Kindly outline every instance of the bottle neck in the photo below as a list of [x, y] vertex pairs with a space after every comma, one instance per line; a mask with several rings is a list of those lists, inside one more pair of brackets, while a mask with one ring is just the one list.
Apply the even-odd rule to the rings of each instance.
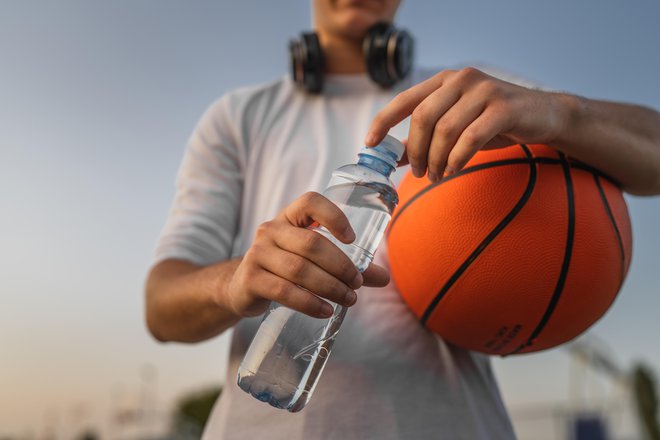
[[358, 165], [364, 166], [377, 172], [389, 178], [390, 174], [394, 171], [394, 167], [390, 164], [383, 160], [373, 156], [364, 154], [359, 154]]

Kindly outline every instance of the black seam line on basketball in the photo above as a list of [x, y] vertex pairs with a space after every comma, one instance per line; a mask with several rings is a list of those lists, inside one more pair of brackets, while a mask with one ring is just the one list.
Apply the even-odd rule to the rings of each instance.
[[564, 288], [572, 254], [575, 228], [575, 209], [574, 192], [570, 166], [564, 155], [560, 155], [563, 161], [562, 167], [566, 184], [568, 212], [568, 216], [567, 235], [563, 261], [558, 279], [552, 296], [544, 314], [536, 327], [526, 342], [509, 354], [514, 354], [523, 349], [532, 345], [534, 341], [543, 330], [555, 310]]
[[416, 200], [427, 192], [444, 183], [451, 180], [470, 173], [486, 169], [502, 166], [518, 164], [528, 164], [531, 159], [523, 158], [518, 158], [514, 159], [509, 159], [481, 164], [466, 168], [456, 173], [446, 177], [425, 187], [412, 197], [403, 205], [401, 207], [395, 216], [391, 220], [389, 228], [390, 230], [403, 212]]
[[625, 253], [622, 240], [619, 229], [606, 196], [600, 182], [599, 175], [598, 177], [595, 173], [594, 176], [600, 195], [617, 237], [621, 257], [620, 262], [620, 271], [621, 277], [615, 294], [608, 307], [615, 301], [619, 294], [625, 278]]
[[[534, 157], [530, 159], [526, 158], [507, 159], [499, 161], [481, 164], [466, 168], [450, 176], [445, 177], [439, 181], [429, 185], [422, 189], [410, 199], [398, 210], [396, 215], [391, 220], [387, 233], [388, 235], [393, 226], [401, 215], [413, 202], [426, 193], [436, 187], [448, 181], [466, 174], [486, 169], [508, 165], [536, 163], [549, 164], [557, 164], [561, 165], [563, 163], [561, 159], [542, 157]], [[609, 181], [615, 184], [617, 183], [597, 170], [587, 165], [580, 163], [571, 163], [570, 167], [592, 172]]]
[[476, 248], [451, 276], [426, 309], [421, 319], [421, 323], [425, 326], [427, 321], [439, 303], [449, 290], [474, 261], [499, 234], [516, 216], [521, 210], [530, 198], [535, 186], [537, 176], [536, 163], [531, 160], [532, 154], [525, 144], [520, 145], [528, 159], [527, 162], [529, 165], [530, 173], [526, 187], [522, 195], [516, 204], [511, 210], [500, 222], [482, 241]]
[[[599, 170], [589, 165], [585, 164], [581, 162], [568, 162], [569, 167], [572, 168], [590, 172], [591, 173], [607, 180], [617, 186], [621, 185], [616, 181]], [[537, 157], [534, 159], [537, 163], [550, 164], [563, 164], [564, 162], [560, 159], [551, 158], [543, 157]]]
[[620, 252], [621, 260], [621, 280], [619, 284], [619, 290], [623, 282], [625, 266], [625, 254], [621, 234], [608, 201], [605, 194], [599, 179], [598, 175], [594, 174], [594, 179], [602, 202], [604, 206], [605, 210], [614, 230], [617, 240]]

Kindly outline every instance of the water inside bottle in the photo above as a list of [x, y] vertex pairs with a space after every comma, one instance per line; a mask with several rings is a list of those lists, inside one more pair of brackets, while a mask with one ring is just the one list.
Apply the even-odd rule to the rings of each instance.
[[350, 244], [345, 244], [336, 239], [326, 228], [320, 227], [319, 231], [348, 255], [360, 271], [364, 271], [372, 260], [376, 249], [381, 240], [398, 200], [397, 194], [390, 186], [374, 182], [365, 183], [360, 182], [335, 185], [329, 188], [323, 194], [335, 203], [347, 216], [356, 235], [355, 241]]
[[[274, 303], [267, 313], [239, 369], [238, 384], [243, 390], [256, 398], [273, 406], [295, 412], [300, 411], [308, 402], [326, 363], [347, 309], [334, 304], [335, 312], [330, 319], [318, 319], [299, 313]], [[327, 189], [323, 194], [335, 203], [346, 213], [356, 234], [355, 243], [345, 244], [337, 240], [323, 226], [316, 230], [343, 250], [357, 266], [360, 271], [364, 271], [372, 260], [375, 250], [383, 235], [397, 201], [397, 193], [390, 187], [384, 184], [359, 182], [335, 185]]]
[[302, 409], [308, 401], [325, 364], [325, 360], [329, 354], [346, 311], [345, 307], [335, 305], [335, 312], [330, 319], [317, 319], [294, 311], [275, 303], [270, 312], [260, 327], [255, 338], [259, 345], [249, 350], [239, 370], [238, 383], [241, 388], [256, 398], [277, 408], [286, 409], [292, 412], [296, 412]]

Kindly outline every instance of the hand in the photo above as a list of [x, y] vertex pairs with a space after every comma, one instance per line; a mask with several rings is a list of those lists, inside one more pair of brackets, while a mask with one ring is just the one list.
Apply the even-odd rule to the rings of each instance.
[[228, 304], [232, 311], [239, 316], [254, 316], [264, 312], [270, 301], [276, 301], [283, 305], [313, 317], [324, 318], [331, 316], [334, 308], [321, 298], [346, 306], [352, 306], [357, 300], [355, 290], [362, 285], [383, 286], [389, 282], [389, 275], [386, 269], [373, 264], [362, 274], [345, 254], [325, 237], [318, 233], [305, 228], [316, 223], [325, 226], [335, 237], [344, 243], [350, 243], [355, 239], [355, 235], [344, 213], [334, 204], [318, 193], [308, 192], [287, 207], [274, 219], [259, 226], [252, 245], [243, 258], [229, 283]]
[[525, 88], [495, 78], [473, 68], [466, 68], [459, 71], [445, 70], [425, 81], [399, 94], [382, 110], [376, 115], [365, 140], [366, 146], [374, 146], [386, 135], [389, 129], [412, 114], [405, 157], [400, 164], [410, 163], [414, 176], [421, 177], [428, 171], [428, 176], [431, 181], [437, 180], [445, 174], [449, 175], [461, 169], [477, 151], [483, 148], [499, 148], [518, 143], [541, 143], [550, 144], [563, 132], [567, 117], [561, 101], [561, 95]]

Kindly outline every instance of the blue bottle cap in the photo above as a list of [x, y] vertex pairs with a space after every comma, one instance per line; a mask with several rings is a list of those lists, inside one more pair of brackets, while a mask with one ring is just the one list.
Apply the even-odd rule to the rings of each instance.
[[386, 135], [384, 139], [377, 145], [373, 147], [366, 147], [361, 150], [359, 154], [362, 155], [367, 155], [376, 157], [390, 164], [391, 166], [396, 167], [397, 163], [403, 155], [405, 148], [403, 144], [397, 139], [390, 135]]

